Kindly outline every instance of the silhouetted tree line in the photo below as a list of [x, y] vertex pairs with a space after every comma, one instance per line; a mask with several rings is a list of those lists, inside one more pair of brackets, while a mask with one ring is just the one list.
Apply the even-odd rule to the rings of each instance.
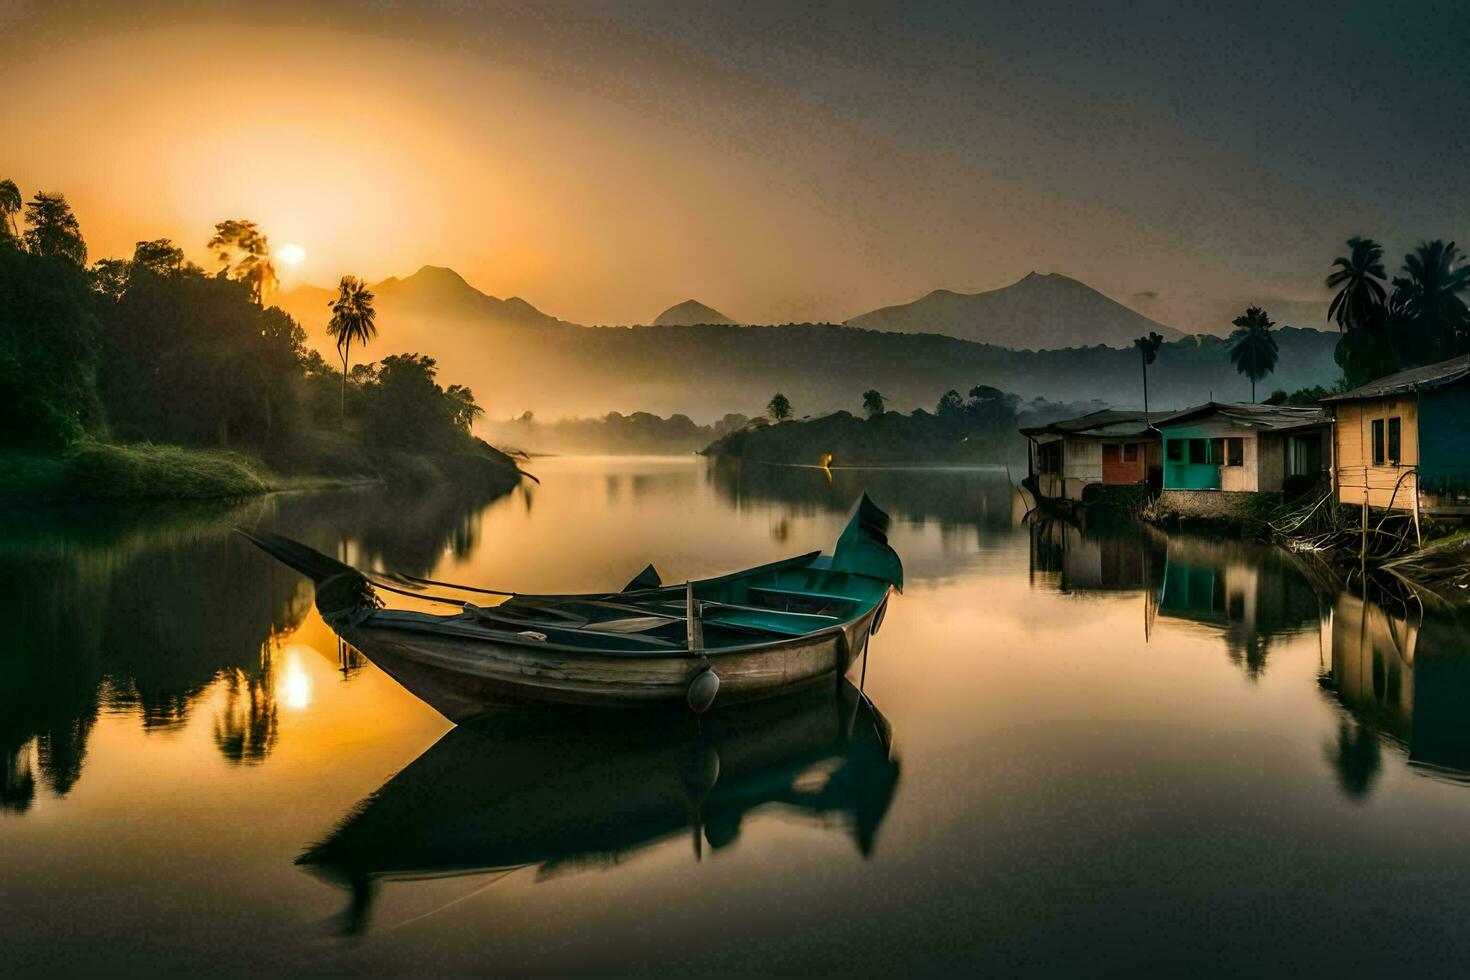
[[613, 411], [599, 418], [565, 418], [550, 422], [541, 422], [529, 411], [516, 418], [492, 426], [493, 439], [525, 450], [555, 452], [694, 452], [749, 421], [745, 415], [732, 413], [709, 425], [699, 425], [686, 415], [677, 413], [665, 418], [646, 412], [636, 412], [626, 415]]
[[[481, 411], [468, 387], [438, 385], [434, 359], [416, 354], [395, 355], [343, 375], [305, 345], [305, 331], [282, 309], [265, 305], [277, 285], [267, 238], [251, 221], [221, 221], [208, 245], [221, 264], [213, 274], [185, 260], [182, 250], [166, 239], [138, 242], [131, 259], [102, 259], [86, 267], [87, 249], [78, 222], [62, 194], [38, 193], [22, 207], [19, 189], [9, 180], [0, 182], [0, 446], [55, 450], [83, 437], [233, 447], [267, 452], [349, 416], [363, 440], [380, 446], [446, 450], [469, 446], [469, 430]], [[339, 342], [345, 368], [349, 342], [365, 343], [375, 335], [369, 294], [365, 316], [356, 295], [334, 302], [334, 314], [350, 319]]]
[[[454, 350], [455, 369], [472, 377], [496, 377], [496, 404], [517, 409], [530, 403], [580, 415], [603, 411], [608, 403], [629, 402], [663, 415], [678, 411], [714, 417], [733, 409], [755, 414], [777, 390], [787, 397], [796, 418], [844, 407], [857, 412], [854, 383], [881, 391], [887, 409], [933, 408], [935, 394], [950, 388], [963, 392], [978, 382], [1056, 401], [1103, 400], [1120, 407], [1141, 404], [1139, 351], [1099, 346], [1024, 352], [931, 334], [896, 334], [839, 325], [592, 328], [558, 323], [518, 328], [477, 324], [438, 342], [441, 350]], [[1249, 398], [1249, 387], [1230, 364], [1228, 338], [1204, 334], [1162, 344], [1148, 378], [1150, 407], [1156, 410], [1183, 408], [1204, 401], [1212, 390], [1219, 401]], [[1323, 330], [1282, 327], [1273, 331], [1281, 359], [1272, 379], [1286, 389], [1334, 382], [1341, 374], [1332, 357], [1338, 337]], [[513, 374], [497, 367], [508, 360], [518, 365]]]
[[882, 410], [884, 396], [874, 388], [862, 393], [865, 420], [843, 410], [818, 418], [793, 421], [776, 418], [774, 411], [755, 419], [706, 447], [706, 454], [770, 462], [835, 465], [934, 461], [1018, 463], [1024, 459], [1024, 442], [1017, 430], [1024, 425], [1039, 424], [1103, 408], [1100, 403], [1052, 402], [1040, 398], [1024, 403], [1019, 396], [981, 383], [970, 388], [965, 398], [955, 388], [942, 393], [932, 413], [921, 408], [909, 414]]

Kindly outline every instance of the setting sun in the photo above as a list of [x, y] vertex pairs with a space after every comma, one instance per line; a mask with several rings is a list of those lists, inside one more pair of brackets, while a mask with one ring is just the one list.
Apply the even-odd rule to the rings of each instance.
[[275, 259], [280, 263], [287, 266], [298, 266], [306, 259], [306, 252], [301, 245], [294, 243], [286, 243], [275, 250]]

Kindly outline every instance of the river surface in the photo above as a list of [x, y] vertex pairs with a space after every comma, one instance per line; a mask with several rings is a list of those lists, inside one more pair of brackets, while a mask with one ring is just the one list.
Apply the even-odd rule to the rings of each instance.
[[[0, 971], [610, 972], [1175, 971], [1215, 973], [1353, 970], [1464, 973], [1470, 957], [1470, 631], [1411, 603], [1368, 603], [1334, 589], [1297, 559], [1266, 547], [1131, 528], [1086, 535], [1065, 524], [1027, 524], [1004, 469], [837, 470], [717, 466], [699, 459], [566, 458], [534, 461], [541, 482], [492, 500], [370, 491], [283, 495], [241, 506], [10, 517], [0, 531], [0, 760], [5, 764], [0, 833]], [[229, 532], [232, 523], [275, 529], [366, 566], [529, 591], [616, 589], [651, 561], [672, 582], [830, 546], [862, 489], [889, 511], [908, 579], [873, 643], [863, 682], [872, 710], [837, 688], [705, 717], [593, 720], [536, 715], [455, 728], [335, 638], [313, 609], [310, 584]]]

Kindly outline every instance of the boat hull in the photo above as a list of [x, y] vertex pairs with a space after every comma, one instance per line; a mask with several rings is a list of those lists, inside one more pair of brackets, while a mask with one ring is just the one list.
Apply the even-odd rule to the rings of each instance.
[[685, 702], [689, 684], [707, 665], [720, 679], [715, 705], [745, 702], [796, 691], [825, 681], [835, 683], [864, 651], [875, 618], [887, 599], [845, 624], [798, 637], [708, 652], [707, 659], [680, 650], [666, 655], [603, 655], [530, 643], [525, 644], [443, 635], [365, 624], [338, 628], [339, 635], [378, 667], [453, 722], [464, 722], [501, 706], [577, 706], [634, 707]]

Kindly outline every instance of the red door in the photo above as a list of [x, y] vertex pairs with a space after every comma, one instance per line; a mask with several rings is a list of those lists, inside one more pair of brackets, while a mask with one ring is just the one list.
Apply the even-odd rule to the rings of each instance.
[[1141, 445], [1136, 443], [1125, 444], [1104, 444], [1102, 448], [1102, 479], [1105, 484], [1129, 484], [1137, 482], [1143, 478], [1141, 458], [1143, 454]]

